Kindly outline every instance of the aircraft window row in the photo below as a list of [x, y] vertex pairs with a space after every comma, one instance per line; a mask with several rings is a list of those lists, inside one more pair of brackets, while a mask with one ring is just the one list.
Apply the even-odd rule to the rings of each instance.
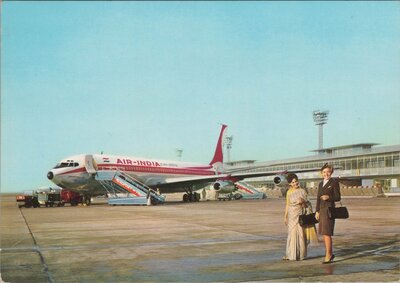
[[[150, 172], [154, 172], [168, 174], [182, 174], [183, 170], [176, 168], [169, 168], [151, 167], [131, 166], [125, 166], [121, 167], [101, 167], [100, 170], [112, 170], [131, 171]], [[202, 171], [192, 170], [194, 171], [185, 171], [185, 173], [191, 172], [201, 174], [199, 173], [203, 173]], [[208, 176], [208, 172], [203, 174]]]
[[78, 167], [79, 165], [79, 163], [75, 162], [68, 162], [70, 163], [64, 162], [62, 162], [58, 164], [54, 167], [54, 169], [68, 167]]

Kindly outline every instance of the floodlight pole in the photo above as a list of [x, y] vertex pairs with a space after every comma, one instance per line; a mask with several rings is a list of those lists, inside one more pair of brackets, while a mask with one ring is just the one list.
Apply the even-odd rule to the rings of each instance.
[[228, 162], [232, 161], [229, 159], [231, 158], [230, 153], [232, 146], [232, 144], [233, 136], [226, 136], [225, 138], [225, 142], [227, 150], [227, 162]]
[[317, 110], [313, 111], [313, 118], [316, 126], [317, 125], [319, 128], [319, 138], [318, 143], [319, 147], [318, 148], [319, 150], [323, 149], [323, 125], [327, 123], [329, 111], [322, 111]]
[[182, 156], [183, 150], [184, 149], [179, 148], [177, 148], [176, 151], [177, 156], [180, 161]]

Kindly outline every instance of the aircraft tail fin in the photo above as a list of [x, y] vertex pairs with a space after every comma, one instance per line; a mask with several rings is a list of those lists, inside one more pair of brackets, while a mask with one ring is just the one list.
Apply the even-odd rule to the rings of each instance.
[[227, 125], [222, 124], [222, 126], [219, 137], [216, 147], [213, 159], [212, 160], [209, 165], [213, 165], [217, 163], [223, 163], [223, 138], [224, 132], [227, 127]]

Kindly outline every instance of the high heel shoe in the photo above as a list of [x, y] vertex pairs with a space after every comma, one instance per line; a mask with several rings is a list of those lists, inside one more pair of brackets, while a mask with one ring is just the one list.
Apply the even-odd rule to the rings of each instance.
[[322, 264], [327, 264], [332, 263], [335, 257], [335, 256], [333, 253], [328, 261], [323, 261]]

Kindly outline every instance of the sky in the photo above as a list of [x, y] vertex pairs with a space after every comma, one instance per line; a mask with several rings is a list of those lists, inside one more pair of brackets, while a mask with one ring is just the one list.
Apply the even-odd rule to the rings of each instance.
[[324, 147], [329, 147], [368, 142], [391, 146], [400, 142], [400, 3], [394, 2], [258, 2], [197, 2], [61, 1], [27, 2], [5, 1], [1, 7], [1, 192], [18, 192], [52, 184], [46, 178], [47, 172], [62, 158], [83, 153], [100, 153], [177, 160], [176, 148], [183, 149], [182, 161], [208, 163], [212, 158], [221, 123], [228, 124], [227, 135], [233, 135], [231, 161], [247, 159], [265, 161], [313, 155], [310, 151], [318, 148], [318, 127], [314, 125], [312, 114], [314, 110], [329, 111], [328, 121], [324, 128]]

